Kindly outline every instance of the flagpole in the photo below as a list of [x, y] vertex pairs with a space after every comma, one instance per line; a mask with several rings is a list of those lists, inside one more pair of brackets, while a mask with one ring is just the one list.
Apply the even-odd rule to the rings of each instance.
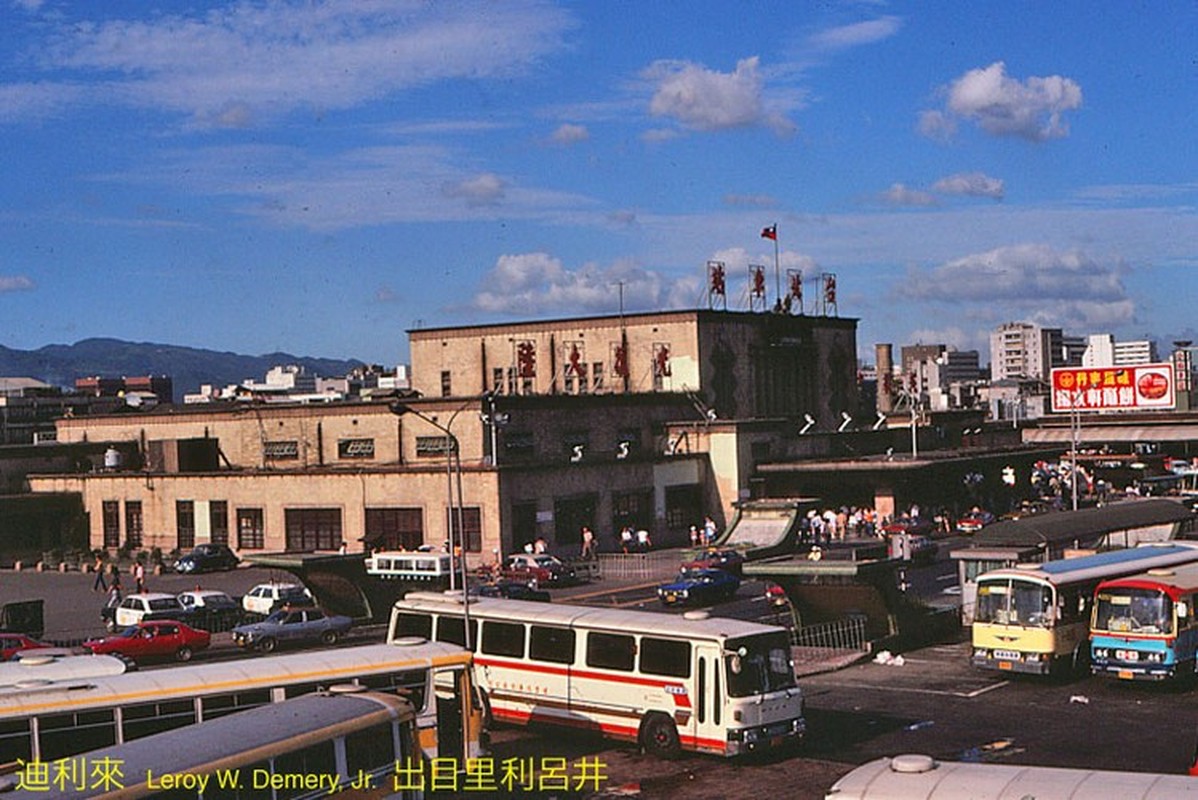
[[775, 265], [776, 301], [780, 306], [782, 302], [780, 287], [780, 271], [779, 246], [776, 234], [776, 223], [774, 224], [775, 236], [773, 240], [775, 248]]

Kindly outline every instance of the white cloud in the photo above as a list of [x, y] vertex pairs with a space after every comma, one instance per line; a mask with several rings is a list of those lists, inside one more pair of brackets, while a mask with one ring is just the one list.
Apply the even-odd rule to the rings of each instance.
[[947, 89], [947, 102], [943, 111], [924, 112], [920, 119], [920, 130], [929, 136], [938, 137], [952, 134], [957, 119], [972, 121], [988, 133], [1000, 136], [1015, 136], [1038, 142], [1066, 136], [1069, 128], [1062, 115], [1082, 105], [1082, 90], [1075, 81], [1058, 75], [1043, 77], [1030, 77], [1021, 82], [1006, 75], [1004, 62], [998, 61], [987, 67], [971, 70], [953, 82]]
[[61, 28], [54, 44], [35, 54], [42, 68], [99, 80], [88, 97], [93, 102], [159, 108], [189, 115], [204, 125], [236, 125], [302, 108], [320, 112], [351, 107], [410, 89], [448, 80], [481, 80], [511, 76], [564, 47], [564, 36], [576, 23], [570, 13], [540, 0], [501, 3], [471, 2], [436, 4], [409, 2], [311, 3], [304, 2], [256, 3], [245, 2], [190, 15], [161, 15], [144, 22], [119, 19]]
[[470, 205], [495, 205], [505, 198], [506, 182], [497, 175], [490, 173], [485, 173], [472, 178], [460, 181], [444, 183], [442, 189], [443, 194], [448, 198], [463, 199]]
[[565, 267], [560, 260], [543, 252], [502, 255], [481, 282], [485, 289], [477, 291], [470, 305], [479, 311], [517, 315], [608, 313], [618, 311], [620, 304], [620, 285], [622, 282], [625, 310], [645, 310], [694, 306], [695, 297], [691, 292], [695, 279], [671, 280], [659, 273], [643, 269], [629, 262], [618, 262], [605, 267], [590, 262], [572, 270]]
[[677, 130], [665, 128], [655, 128], [645, 131], [641, 136], [642, 141], [651, 144], [665, 142], [676, 138], [680, 135]]
[[553, 143], [561, 145], [568, 145], [586, 141], [590, 135], [588, 130], [585, 126], [567, 123], [559, 126], [553, 133], [550, 138]]
[[35, 286], [34, 282], [25, 275], [7, 276], [0, 275], [0, 293], [32, 290]]
[[657, 85], [648, 107], [652, 116], [670, 118], [690, 130], [713, 131], [762, 126], [781, 134], [793, 132], [795, 125], [778, 111], [767, 108], [763, 98], [763, 79], [758, 70], [759, 58], [752, 57], [740, 60], [732, 73], [720, 73], [690, 62], [657, 62], [645, 72], [645, 76]]
[[990, 310], [1001, 307], [1002, 313], [1058, 326], [1094, 329], [1128, 323], [1134, 318], [1135, 306], [1121, 281], [1126, 269], [1122, 263], [1103, 263], [1078, 250], [1059, 250], [1046, 244], [1026, 243], [969, 255], [928, 270], [911, 269], [896, 291], [902, 298], [948, 304], [959, 317], [985, 317]]
[[926, 192], [910, 188], [901, 183], [895, 183], [886, 191], [882, 193], [881, 198], [887, 204], [898, 206], [909, 206], [924, 207], [936, 205], [936, 197]]
[[951, 174], [939, 180], [932, 187], [933, 191], [943, 194], [985, 197], [1001, 200], [1005, 193], [1004, 181], [991, 177], [979, 172]]
[[834, 28], [818, 33], [808, 39], [808, 45], [816, 50], [833, 51], [882, 41], [895, 35], [902, 26], [902, 19], [895, 16], [885, 16], [875, 19]]
[[65, 84], [45, 83], [20, 83], [18, 84], [0, 84], [0, 123], [16, 122], [26, 120], [41, 120], [59, 115], [87, 96], [84, 87]]

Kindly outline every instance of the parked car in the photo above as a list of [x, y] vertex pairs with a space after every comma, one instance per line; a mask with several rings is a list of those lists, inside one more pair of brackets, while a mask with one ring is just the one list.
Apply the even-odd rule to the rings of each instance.
[[501, 577], [513, 581], [539, 587], [545, 585], [557, 586], [572, 583], [576, 580], [576, 574], [573, 568], [567, 566], [556, 557], [546, 554], [535, 554], [522, 553], [510, 555], [506, 558], [501, 572]]
[[46, 648], [51, 646], [23, 634], [3, 633], [0, 636], [0, 661], [7, 661], [13, 658], [17, 653], [28, 650]]
[[767, 583], [765, 587], [764, 596], [769, 605], [776, 609], [783, 608], [787, 608], [790, 604], [789, 598], [782, 586], [771, 581]]
[[326, 645], [336, 644], [352, 627], [352, 618], [340, 615], [328, 615], [320, 608], [296, 608], [286, 607], [275, 612], [262, 621], [238, 626], [231, 631], [234, 644], [247, 649], [255, 649], [265, 652], [273, 652], [279, 645], [321, 642]]
[[191, 552], [179, 558], [173, 565], [176, 572], [187, 574], [196, 574], [204, 572], [234, 569], [240, 564], [240, 559], [227, 545], [207, 543], [196, 546]]
[[143, 661], [172, 658], [181, 662], [189, 661], [194, 653], [208, 648], [212, 638], [207, 631], [198, 630], [178, 621], [166, 620], [162, 621], [149, 621], [129, 626], [119, 633], [99, 639], [86, 641], [82, 646], [93, 654], [120, 655], [139, 663]]
[[996, 521], [995, 515], [987, 511], [975, 509], [958, 519], [956, 526], [957, 531], [964, 534], [972, 534], [978, 532], [984, 527]]
[[936, 530], [933, 521], [918, 517], [904, 517], [894, 520], [882, 527], [885, 534], [906, 533], [928, 536], [932, 536]]
[[478, 585], [470, 589], [471, 596], [549, 602], [551, 598], [549, 592], [534, 587], [527, 584], [511, 580], [501, 579], [496, 581]]
[[186, 614], [176, 595], [155, 592], [128, 594], [116, 607], [106, 607], [101, 610], [101, 616], [110, 632], [143, 622], [154, 620], [177, 619]]
[[305, 586], [295, 583], [271, 582], [256, 585], [242, 597], [242, 606], [245, 612], [266, 617], [286, 605], [295, 606], [315, 606], [315, 600]]
[[674, 581], [658, 586], [658, 597], [664, 605], [710, 605], [734, 596], [739, 588], [741, 580], [729, 572], [719, 569], [707, 569], [690, 571], [679, 575]]
[[223, 591], [198, 589], [180, 593], [177, 598], [186, 612], [184, 620], [193, 627], [213, 632], [226, 631], [240, 623], [243, 615], [243, 610], [239, 602]]
[[743, 572], [743, 567], [745, 560], [744, 555], [739, 551], [728, 548], [709, 548], [694, 560], [683, 564], [683, 569], [688, 571], [710, 569], [722, 569], [740, 577]]

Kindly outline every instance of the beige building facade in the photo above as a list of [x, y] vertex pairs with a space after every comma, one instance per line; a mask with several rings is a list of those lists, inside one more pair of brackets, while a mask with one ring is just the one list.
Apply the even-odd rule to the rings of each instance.
[[[351, 551], [463, 542], [472, 562], [486, 562], [542, 537], [561, 554], [577, 553], [583, 524], [596, 531], [601, 547], [614, 548], [621, 527], [647, 528], [659, 544], [680, 543], [706, 513], [726, 523], [736, 502], [751, 496], [754, 459], [770, 451], [770, 441], [808, 414], [827, 424], [856, 409], [855, 320], [710, 311], [686, 311], [410, 332], [414, 397], [386, 400], [286, 405], [241, 403], [178, 406], [58, 421], [59, 442], [133, 443], [139, 456], [86, 473], [30, 475], [31, 490], [80, 496], [92, 547], [183, 550], [204, 542], [225, 542], [241, 553], [336, 550], [344, 541]], [[773, 424], [755, 428], [750, 420], [768, 417]]]

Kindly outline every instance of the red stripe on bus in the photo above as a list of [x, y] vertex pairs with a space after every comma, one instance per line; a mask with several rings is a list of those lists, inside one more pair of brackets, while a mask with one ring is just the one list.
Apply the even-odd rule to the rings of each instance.
[[[639, 729], [626, 726], [607, 724], [573, 718], [568, 718], [547, 714], [493, 708], [493, 716], [498, 719], [521, 724], [536, 722], [580, 728], [592, 731], [597, 730], [607, 737], [636, 741], [639, 735]], [[726, 752], [726, 742], [716, 739], [710, 739], [680, 734], [680, 741], [686, 748], [721, 753]]]
[[[584, 670], [541, 664], [533, 664], [476, 656], [476, 664], [484, 666], [495, 666], [521, 671], [587, 679], [606, 681], [658, 688], [670, 693], [674, 698], [676, 705], [686, 708], [691, 708], [691, 702], [685, 684], [632, 676], [612, 675]], [[670, 688], [682, 688], [682, 693], [670, 692]]]

